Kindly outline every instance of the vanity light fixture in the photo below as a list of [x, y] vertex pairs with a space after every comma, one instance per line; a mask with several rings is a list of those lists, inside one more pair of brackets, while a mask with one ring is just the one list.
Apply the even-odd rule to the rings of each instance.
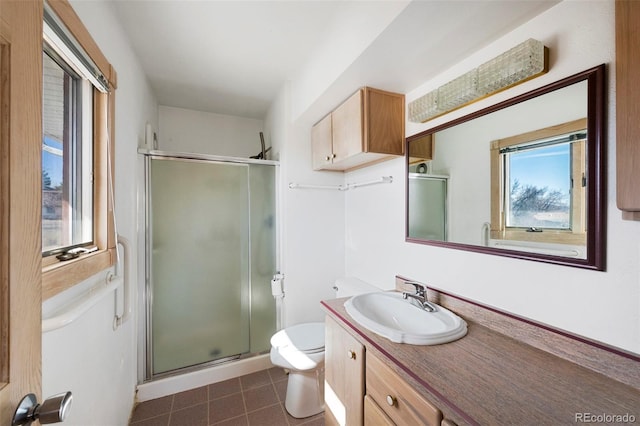
[[529, 39], [489, 61], [409, 103], [408, 108], [409, 120], [413, 122], [424, 122], [521, 83], [546, 73], [548, 69], [548, 49], [539, 40]]

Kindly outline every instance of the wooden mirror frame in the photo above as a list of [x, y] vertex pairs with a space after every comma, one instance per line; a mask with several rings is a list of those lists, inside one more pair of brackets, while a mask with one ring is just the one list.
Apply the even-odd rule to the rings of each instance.
[[[424, 131], [406, 138], [405, 155], [406, 176], [405, 199], [405, 241], [415, 243], [535, 261], [602, 271], [605, 271], [606, 237], [606, 118], [605, 112], [606, 92], [606, 69], [604, 64], [595, 67], [499, 103], [449, 122]], [[576, 83], [587, 80], [588, 95], [587, 140], [587, 160], [588, 180], [586, 197], [588, 217], [586, 222], [588, 232], [586, 244], [586, 259], [580, 259], [558, 256], [460, 243], [413, 238], [409, 236], [409, 190], [408, 179], [410, 162], [409, 145], [412, 141], [486, 115]]]

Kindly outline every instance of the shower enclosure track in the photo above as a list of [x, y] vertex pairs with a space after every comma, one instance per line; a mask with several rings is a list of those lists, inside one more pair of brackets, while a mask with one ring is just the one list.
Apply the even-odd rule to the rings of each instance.
[[279, 161], [244, 158], [240, 157], [221, 156], [205, 154], [184, 152], [179, 152], [156, 150], [148, 150], [143, 148], [139, 148], [138, 153], [146, 156], [168, 158], [201, 160], [208, 161], [229, 163], [252, 164], [268, 165], [279, 166]]

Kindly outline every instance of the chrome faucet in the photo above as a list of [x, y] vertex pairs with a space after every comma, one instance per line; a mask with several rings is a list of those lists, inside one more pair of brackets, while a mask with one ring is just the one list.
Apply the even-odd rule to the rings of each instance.
[[417, 303], [419, 307], [429, 312], [435, 312], [436, 308], [433, 304], [428, 301], [427, 296], [427, 287], [421, 283], [410, 281], [405, 281], [404, 284], [414, 285], [415, 289], [415, 293], [407, 292], [403, 292], [403, 298], [407, 300], [411, 299]]

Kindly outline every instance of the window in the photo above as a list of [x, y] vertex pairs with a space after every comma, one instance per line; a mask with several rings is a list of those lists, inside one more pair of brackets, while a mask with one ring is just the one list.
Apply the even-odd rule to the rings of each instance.
[[59, 253], [73, 247], [93, 245], [93, 184], [92, 180], [93, 158], [92, 114], [93, 106], [93, 94], [91, 84], [74, 71], [55, 51], [49, 44], [45, 43], [43, 55], [43, 135], [42, 158], [42, 250], [44, 256]]
[[569, 143], [563, 142], [558, 142], [551, 140], [548, 145], [520, 146], [514, 148], [501, 150], [505, 171], [504, 187], [505, 199], [505, 219], [507, 228], [548, 229], [571, 230], [571, 199], [570, 195], [572, 183], [570, 162], [571, 152]]
[[[112, 202], [113, 162], [113, 125], [116, 73], [66, 0], [44, 1], [42, 70], [43, 74], [42, 106], [43, 110], [42, 160], [42, 216], [43, 296], [44, 300], [74, 285], [111, 266], [115, 261], [115, 239]], [[96, 246], [96, 250], [69, 260], [59, 258], [60, 254], [75, 248]]]
[[498, 225], [492, 224], [491, 238], [583, 245], [586, 237], [585, 220], [585, 170], [586, 119], [576, 121], [492, 142], [492, 218]]

